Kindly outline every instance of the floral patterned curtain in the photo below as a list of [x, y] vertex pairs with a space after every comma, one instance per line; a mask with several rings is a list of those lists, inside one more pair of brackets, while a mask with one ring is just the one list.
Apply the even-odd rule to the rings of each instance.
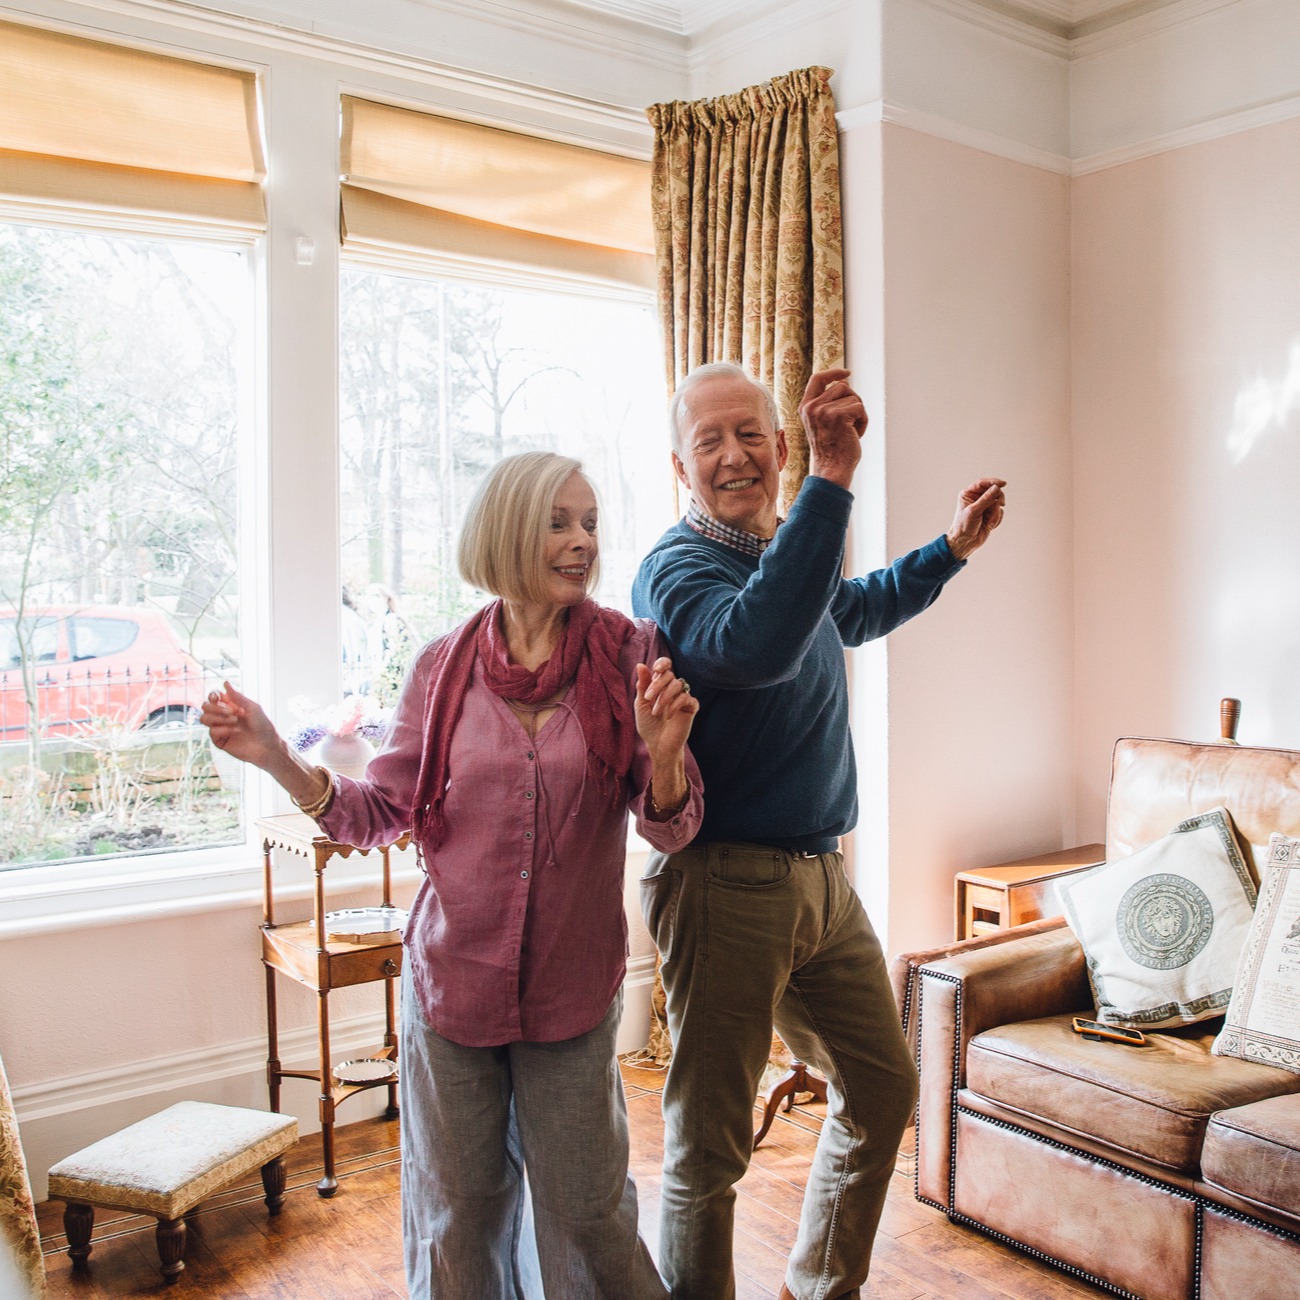
[[3, 1062], [0, 1062], [0, 1257], [0, 1293], [34, 1300], [45, 1295], [45, 1275], [32, 1196]]
[[787, 508], [807, 473], [807, 448], [798, 416], [799, 399], [812, 372], [843, 364], [842, 240], [837, 132], [828, 69], [813, 66], [717, 99], [656, 104], [646, 112], [655, 130], [652, 189], [659, 299], [664, 328], [669, 389], [698, 363], [723, 360], [739, 363], [770, 386], [777, 400], [791, 452], [781, 491]]

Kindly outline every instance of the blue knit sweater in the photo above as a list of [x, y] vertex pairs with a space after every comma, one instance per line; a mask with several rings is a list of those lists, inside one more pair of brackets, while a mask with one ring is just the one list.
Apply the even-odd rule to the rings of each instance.
[[856, 771], [848, 724], [847, 683], [842, 649], [886, 634], [933, 603], [946, 581], [961, 568], [943, 537], [862, 578], [841, 578], [852, 493], [815, 476], [805, 481], [786, 520], [760, 559], [704, 537], [681, 521], [666, 532], [640, 566], [632, 591], [635, 614], [655, 620], [668, 643], [676, 672], [688, 680], [701, 705], [689, 743], [703, 776], [705, 813], [696, 843], [720, 840], [756, 841], [809, 852], [830, 852], [857, 819]]

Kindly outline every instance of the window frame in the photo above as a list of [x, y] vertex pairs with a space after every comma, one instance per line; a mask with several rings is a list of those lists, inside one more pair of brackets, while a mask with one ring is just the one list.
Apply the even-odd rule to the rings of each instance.
[[[81, 928], [111, 922], [184, 913], [234, 905], [261, 897], [256, 819], [273, 811], [266, 781], [250, 770], [243, 789], [243, 838], [234, 844], [125, 855], [108, 859], [14, 866], [0, 871], [0, 938]], [[173, 221], [92, 210], [69, 210], [14, 200], [0, 202], [0, 222], [102, 236], [172, 243], [195, 243], [244, 253], [252, 308], [241, 360], [238, 492], [239, 592], [263, 593], [269, 585], [257, 568], [270, 543], [270, 522], [263, 495], [255, 486], [269, 441], [265, 403], [257, 397], [265, 387], [264, 339], [267, 331], [266, 236], [205, 221]], [[250, 692], [257, 692], [266, 678], [266, 655], [254, 653], [267, 621], [260, 600], [241, 596], [240, 643], [241, 679]], [[347, 887], [342, 878], [330, 883]]]
[[[284, 801], [267, 777], [249, 769], [244, 792], [245, 837], [239, 844], [132, 855], [101, 862], [90, 872], [87, 861], [15, 867], [0, 872], [0, 937], [57, 932], [147, 918], [174, 917], [204, 911], [262, 904], [261, 847], [255, 820], [282, 809]], [[274, 580], [255, 557], [267, 555], [272, 539], [264, 486], [255, 480], [267, 471], [270, 433], [264, 396], [266, 356], [259, 353], [268, 328], [265, 237], [151, 221], [134, 223], [116, 214], [106, 221], [65, 214], [58, 221], [6, 211], [16, 205], [0, 203], [0, 220], [138, 238], [177, 239], [242, 249], [249, 255], [255, 319], [251, 363], [259, 398], [250, 429], [244, 429], [240, 473], [239, 578], [243, 615], [240, 634], [243, 687], [256, 696], [270, 679], [270, 652], [263, 629], [270, 627], [268, 593]], [[654, 309], [654, 292], [631, 284], [433, 254], [339, 252], [338, 273], [352, 269], [448, 280], [496, 288], [546, 292], [632, 303]], [[369, 884], [374, 870], [359, 856], [329, 872], [326, 892], [333, 897]], [[393, 882], [400, 886], [421, 878], [413, 850], [393, 854]], [[277, 898], [287, 901], [311, 898], [311, 882], [277, 886]], [[629, 853], [644, 849], [634, 831], [629, 831]], [[337, 455], [337, 421], [332, 444]]]

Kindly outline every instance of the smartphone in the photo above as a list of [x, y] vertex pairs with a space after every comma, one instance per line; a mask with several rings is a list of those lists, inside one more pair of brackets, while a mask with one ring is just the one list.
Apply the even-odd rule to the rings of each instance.
[[1139, 1046], [1145, 1044], [1146, 1038], [1141, 1031], [1121, 1026], [1101, 1023], [1097, 1021], [1076, 1016], [1072, 1021], [1073, 1030], [1091, 1039], [1112, 1041]]

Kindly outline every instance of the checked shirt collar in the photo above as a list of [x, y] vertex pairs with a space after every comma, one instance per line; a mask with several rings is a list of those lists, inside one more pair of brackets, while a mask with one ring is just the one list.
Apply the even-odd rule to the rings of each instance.
[[701, 535], [749, 555], [757, 557], [761, 556], [774, 539], [764, 538], [744, 530], [738, 529], [719, 521], [700, 508], [692, 497], [689, 501], [684, 521], [688, 526]]

